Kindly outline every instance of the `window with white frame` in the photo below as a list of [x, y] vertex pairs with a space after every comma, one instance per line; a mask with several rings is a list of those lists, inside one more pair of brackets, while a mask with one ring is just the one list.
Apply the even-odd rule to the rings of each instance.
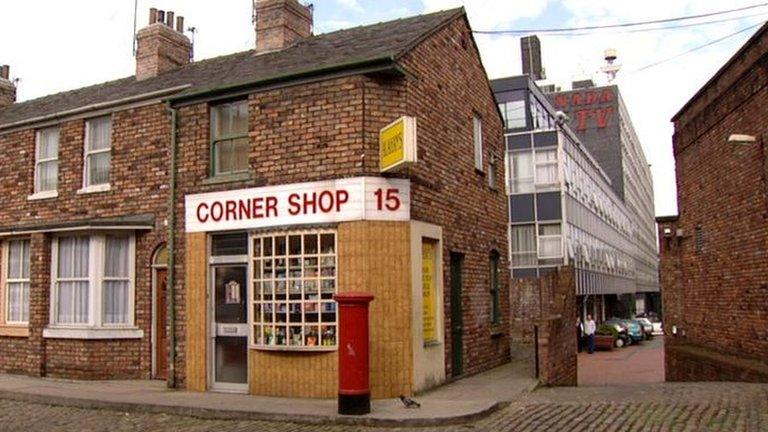
[[133, 325], [134, 294], [135, 240], [131, 234], [103, 234], [99, 234], [56, 237], [53, 242], [52, 265], [52, 324], [58, 326], [89, 327], [116, 327]]
[[511, 259], [513, 267], [522, 267], [537, 266], [536, 242], [535, 227], [532, 223], [531, 225], [513, 225], [510, 229], [511, 251]]
[[215, 176], [239, 173], [248, 171], [249, 161], [248, 116], [248, 104], [246, 100], [211, 106], [211, 175]]
[[86, 121], [85, 165], [84, 184], [86, 188], [99, 185], [108, 185], [110, 180], [111, 158], [112, 120], [110, 116], [93, 118]]
[[533, 153], [530, 151], [516, 151], [509, 153], [509, 180], [510, 182], [509, 187], [510, 193], [528, 193], [533, 192], [534, 180], [534, 174]]
[[555, 258], [562, 258], [563, 254], [562, 249], [562, 241], [561, 224], [540, 224], [538, 227], [538, 258], [542, 259]]
[[27, 324], [29, 320], [30, 273], [30, 239], [15, 239], [7, 242], [7, 263], [5, 284], [6, 300], [5, 321], [9, 324]]
[[58, 162], [59, 142], [59, 131], [58, 127], [54, 127], [38, 130], [36, 134], [35, 168], [34, 193], [38, 194], [45, 193], [54, 193], [57, 189], [59, 160]]
[[536, 150], [535, 155], [535, 181], [537, 189], [542, 189], [555, 187], [559, 184], [558, 173], [557, 149], [550, 149], [548, 150]]
[[252, 315], [253, 320], [252, 345], [259, 347], [278, 349], [334, 349], [337, 344], [337, 321], [336, 304], [333, 297], [336, 292], [337, 263], [336, 230], [319, 230], [258, 234], [252, 234], [252, 270], [253, 280], [250, 286], [253, 303]]
[[483, 172], [483, 148], [482, 125], [482, 119], [477, 116], [473, 116], [473, 135], [474, 151], [475, 169]]

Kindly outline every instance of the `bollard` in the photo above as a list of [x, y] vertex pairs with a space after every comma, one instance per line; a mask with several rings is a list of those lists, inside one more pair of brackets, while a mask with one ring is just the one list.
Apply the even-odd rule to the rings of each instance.
[[370, 413], [369, 360], [369, 304], [374, 298], [372, 294], [357, 292], [336, 294], [334, 298], [339, 306], [339, 345], [338, 349], [339, 373], [338, 413], [346, 415], [361, 415]]

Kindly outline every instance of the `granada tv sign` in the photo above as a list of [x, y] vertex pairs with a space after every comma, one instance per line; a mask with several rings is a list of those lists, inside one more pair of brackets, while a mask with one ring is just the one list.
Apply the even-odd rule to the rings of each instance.
[[417, 125], [416, 118], [407, 116], [403, 116], [381, 129], [379, 135], [379, 163], [381, 172], [387, 172], [417, 162]]
[[410, 219], [410, 181], [403, 179], [388, 179], [377, 177], [360, 177], [354, 178], [244, 189], [189, 195], [185, 196], [185, 232], [202, 232], [247, 229], [291, 225], [325, 223], [360, 220], [406, 221]]

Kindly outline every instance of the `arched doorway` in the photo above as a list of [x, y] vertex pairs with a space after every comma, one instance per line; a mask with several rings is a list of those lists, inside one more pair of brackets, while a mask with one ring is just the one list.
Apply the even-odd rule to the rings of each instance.
[[164, 244], [157, 248], [153, 256], [152, 263], [152, 289], [153, 303], [152, 326], [152, 377], [155, 379], [166, 379], [168, 368], [168, 343], [167, 320], [167, 283], [168, 261], [168, 251], [166, 245]]

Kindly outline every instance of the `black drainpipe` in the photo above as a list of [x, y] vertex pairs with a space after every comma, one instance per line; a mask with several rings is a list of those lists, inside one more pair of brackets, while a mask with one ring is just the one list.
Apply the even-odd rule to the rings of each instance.
[[175, 296], [176, 270], [175, 265], [176, 243], [176, 216], [175, 212], [176, 200], [177, 151], [177, 110], [168, 104], [168, 109], [171, 116], [170, 155], [169, 189], [168, 208], [168, 272], [167, 295], [167, 312], [169, 331], [168, 337], [169, 349], [167, 387], [172, 388], [176, 387], [176, 370], [175, 365], [176, 351], [175, 306], [174, 300]]

